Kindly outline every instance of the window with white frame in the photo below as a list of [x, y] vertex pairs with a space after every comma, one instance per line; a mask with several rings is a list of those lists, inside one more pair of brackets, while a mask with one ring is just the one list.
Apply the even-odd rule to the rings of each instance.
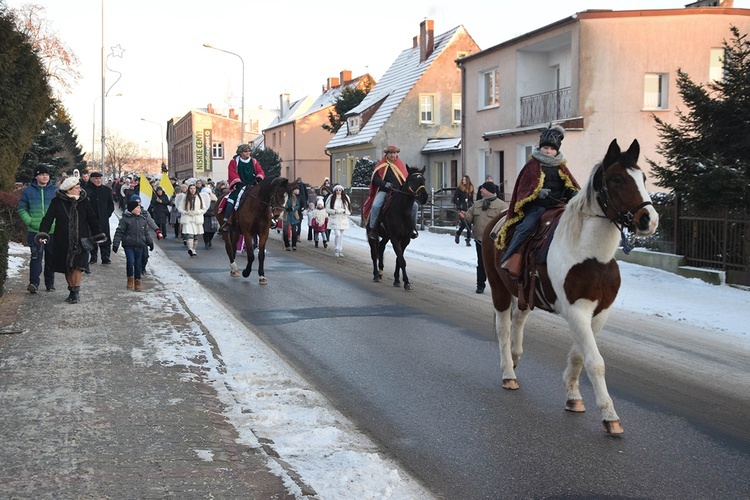
[[712, 48], [710, 52], [709, 79], [714, 82], [721, 82], [724, 78], [724, 70], [725, 48]]
[[347, 118], [347, 124], [348, 134], [353, 135], [357, 134], [360, 130], [361, 126], [361, 115], [355, 115]]
[[665, 73], [647, 73], [644, 78], [644, 109], [666, 109], [668, 106], [667, 98], [668, 86], [668, 75]]
[[452, 96], [452, 123], [455, 125], [461, 123], [461, 93], [453, 93]]
[[480, 73], [478, 81], [479, 87], [479, 108], [485, 108], [499, 105], [499, 69], [497, 68]]
[[430, 174], [431, 182], [431, 186], [433, 189], [438, 190], [448, 187], [448, 182], [450, 178], [450, 175], [448, 162], [444, 161], [434, 161], [432, 167]]
[[419, 99], [419, 124], [435, 124], [435, 94], [420, 94]]
[[212, 158], [215, 159], [223, 159], [224, 157], [224, 147], [223, 142], [216, 142], [212, 143]]
[[487, 175], [491, 175], [491, 171], [490, 152], [487, 148], [483, 150], [479, 150], [478, 154], [478, 158], [477, 179], [480, 180], [479, 184], [483, 183]]

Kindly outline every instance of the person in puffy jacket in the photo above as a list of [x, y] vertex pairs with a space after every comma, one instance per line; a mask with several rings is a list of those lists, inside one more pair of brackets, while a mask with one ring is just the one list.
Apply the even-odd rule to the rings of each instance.
[[126, 258], [127, 289], [139, 292], [141, 287], [142, 268], [141, 264], [143, 251], [147, 248], [153, 250], [154, 245], [146, 218], [141, 213], [142, 209], [138, 201], [131, 201], [127, 203], [126, 210], [119, 222], [113, 241], [113, 251], [117, 252], [121, 243], [124, 250]]
[[[53, 244], [41, 245], [36, 242], [35, 237], [39, 230], [39, 226], [48, 209], [57, 189], [55, 185], [50, 183], [50, 177], [49, 170], [44, 166], [38, 166], [34, 171], [34, 179], [28, 186], [23, 189], [17, 208], [20, 217], [27, 227], [27, 241], [31, 251], [29, 283], [27, 289], [31, 294], [35, 294], [40, 286], [40, 277], [44, 269], [44, 279], [47, 292], [55, 291], [54, 271], [51, 267]], [[54, 225], [49, 229], [50, 241], [54, 231]]]

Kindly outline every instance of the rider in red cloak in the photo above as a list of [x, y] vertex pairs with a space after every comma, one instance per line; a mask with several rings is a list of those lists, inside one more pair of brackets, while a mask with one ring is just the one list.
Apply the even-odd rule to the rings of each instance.
[[[405, 181], [408, 174], [407, 167], [398, 156], [400, 149], [396, 146], [387, 146], [384, 152], [384, 157], [375, 165], [371, 179], [368, 197], [363, 206], [363, 216], [368, 222], [370, 229], [374, 228], [379, 214], [385, 200], [387, 193], [392, 189], [399, 189]], [[370, 231], [370, 237], [377, 240], [377, 231]], [[416, 228], [411, 238], [416, 238]], [[415, 208], [418, 206], [415, 201]]]

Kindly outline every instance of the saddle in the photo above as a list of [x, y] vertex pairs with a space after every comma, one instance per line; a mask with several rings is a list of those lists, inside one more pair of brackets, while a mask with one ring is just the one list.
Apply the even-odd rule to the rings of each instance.
[[554, 292], [545, 286], [546, 268], [547, 257], [552, 238], [565, 206], [556, 206], [549, 208], [544, 212], [536, 229], [521, 246], [518, 253], [522, 256], [517, 281], [518, 289], [518, 306], [520, 310], [533, 309], [537, 305], [535, 300], [539, 298], [539, 307], [547, 311], [553, 312]]

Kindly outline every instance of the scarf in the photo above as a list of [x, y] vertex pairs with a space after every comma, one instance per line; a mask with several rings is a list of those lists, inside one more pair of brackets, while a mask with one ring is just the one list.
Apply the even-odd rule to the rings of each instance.
[[490, 207], [491, 202], [497, 199], [497, 195], [493, 195], [493, 196], [485, 198], [482, 199], [482, 211], [487, 211]]

